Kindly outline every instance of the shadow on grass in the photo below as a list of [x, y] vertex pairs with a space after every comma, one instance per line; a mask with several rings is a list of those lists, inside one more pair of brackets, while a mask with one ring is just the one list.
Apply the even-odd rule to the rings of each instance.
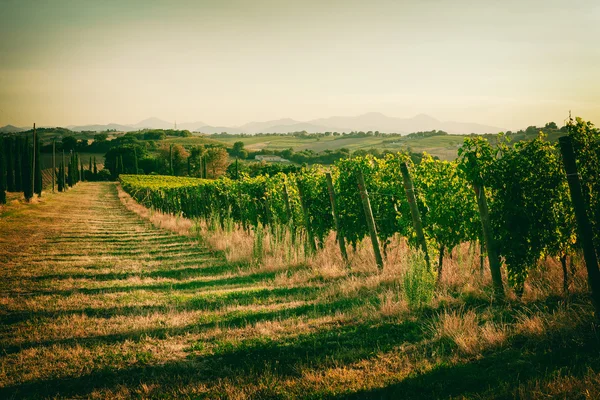
[[303, 300], [310, 300], [315, 298], [320, 288], [315, 286], [304, 286], [288, 288], [261, 288], [246, 290], [236, 290], [218, 293], [207, 293], [193, 297], [181, 297], [174, 291], [171, 297], [166, 299], [167, 303], [160, 305], [131, 306], [98, 308], [86, 307], [64, 311], [50, 311], [18, 312], [0, 316], [0, 325], [8, 325], [31, 320], [39, 322], [40, 319], [55, 319], [62, 316], [77, 315], [83, 315], [95, 318], [112, 318], [118, 316], [132, 316], [153, 314], [159, 312], [165, 312], [199, 310], [212, 311], [225, 307], [252, 305], [262, 305], [273, 304], [284, 301]]
[[[542, 337], [537, 344], [534, 339], [521, 336], [514, 339], [509, 348], [488, 351], [482, 359], [462, 364], [454, 365], [447, 363], [441, 363], [425, 374], [413, 373], [406, 379], [382, 388], [360, 391], [356, 393], [338, 396], [339, 399], [400, 399], [469, 398], [519, 398], [524, 394], [517, 391], [520, 385], [529, 385], [530, 390], [537, 387], [542, 388], [554, 378], [561, 376], [583, 377], [589, 370], [600, 371], [600, 338], [588, 327], [582, 327], [588, 331], [583, 338], [581, 329], [575, 329], [567, 334], [573, 339], [565, 344], [562, 335]], [[580, 398], [575, 392], [561, 398]]]
[[453, 353], [444, 342], [431, 341], [419, 322], [407, 321], [402, 323], [366, 323], [340, 326], [336, 324], [314, 333], [284, 336], [275, 340], [264, 338], [247, 339], [234, 344], [225, 342], [215, 347], [212, 353], [197, 356], [192, 354], [185, 360], [158, 365], [138, 366], [117, 370], [106, 368], [81, 376], [33, 381], [0, 389], [0, 397], [86, 397], [96, 389], [114, 390], [122, 385], [134, 390], [141, 385], [154, 386], [158, 392], [171, 393], [184, 386], [193, 384], [216, 385], [218, 379], [233, 378], [239, 383], [255, 384], [262, 375], [275, 376], [276, 382], [302, 378], [302, 371], [308, 369], [316, 371], [332, 368], [343, 368], [359, 361], [376, 358], [380, 354], [395, 351], [401, 344], [412, 343], [417, 346], [414, 352], [425, 362], [430, 354], [437, 354], [436, 364], [426, 372], [416, 369], [405, 379], [380, 389], [366, 389], [356, 393], [345, 393], [335, 396], [327, 392], [327, 381], [322, 382], [323, 388], [315, 388], [316, 392], [310, 393], [311, 387], [301, 384], [294, 388], [279, 387], [275, 385], [263, 389], [262, 396], [270, 398], [294, 397], [311, 398], [406, 398], [486, 397], [507, 398], [516, 386], [525, 382], [548, 379], [560, 372], [575, 375], [584, 374], [588, 367], [597, 370], [600, 366], [598, 337], [589, 326], [575, 326], [567, 332], [551, 333], [543, 338], [517, 337], [503, 347], [484, 352], [479, 359], [452, 365]]
[[[207, 257], [189, 261], [178, 262], [165, 269], [163, 264], [161, 269], [138, 272], [119, 272], [97, 273], [97, 272], [85, 273], [44, 274], [36, 276], [29, 276], [21, 278], [22, 281], [41, 282], [46, 281], [69, 280], [75, 280], [82, 279], [100, 281], [106, 281], [125, 280], [133, 277], [146, 278], [162, 278], [179, 279], [215, 275], [237, 271], [244, 268], [241, 264], [235, 264], [220, 262], [212, 258]], [[55, 290], [49, 288], [46, 290], [42, 290], [43, 294], [59, 294], [64, 291]], [[107, 269], [112, 268], [109, 264], [98, 268]], [[83, 289], [73, 289], [73, 291], [85, 290]], [[88, 269], [93, 270], [93, 267], [87, 266]], [[194, 267], [185, 267], [190, 265], [194, 265]], [[110, 291], [110, 287], [105, 290]], [[187, 268], [178, 268], [182, 266]]]
[[[216, 314], [201, 316], [196, 323], [180, 327], [153, 328], [129, 331], [115, 334], [80, 338], [71, 338], [54, 340], [38, 341], [23, 343], [17, 346], [4, 346], [2, 350], [7, 354], [15, 353], [28, 348], [56, 345], [57, 344], [70, 346], [75, 344], [89, 346], [118, 343], [126, 340], [137, 341], [148, 338], [162, 339], [189, 334], [198, 333], [218, 326], [222, 328], [236, 328], [255, 324], [264, 321], [281, 321], [300, 317], [315, 318], [349, 310], [360, 306], [366, 302], [362, 299], [344, 299], [328, 303], [314, 303], [276, 310], [268, 309], [232, 311], [224, 315]], [[374, 301], [375, 298], [365, 300], [367, 301]]]
[[423, 334], [415, 322], [408, 322], [401, 324], [385, 324], [371, 325], [367, 324], [338, 326], [309, 334], [289, 337], [280, 341], [258, 340], [246, 340], [236, 347], [225, 344], [218, 348], [214, 354], [199, 356], [190, 355], [186, 360], [161, 365], [139, 366], [117, 371], [107, 369], [96, 371], [84, 376], [73, 378], [42, 380], [0, 389], [0, 398], [44, 395], [46, 397], [62, 396], [71, 397], [86, 396], [95, 388], [113, 388], [119, 385], [135, 385], [158, 380], [159, 385], [171, 386], [175, 381], [179, 384], [188, 384], [194, 382], [209, 382], [215, 379], [258, 373], [265, 368], [284, 376], [298, 376], [300, 367], [307, 366], [317, 367], [330, 366], [334, 363], [348, 363], [361, 359], [371, 357], [374, 353], [374, 349], [389, 350], [406, 341], [419, 341]]

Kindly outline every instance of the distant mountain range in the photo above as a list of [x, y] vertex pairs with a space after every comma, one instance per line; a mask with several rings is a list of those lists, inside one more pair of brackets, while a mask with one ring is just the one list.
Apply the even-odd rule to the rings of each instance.
[[[428, 115], [420, 114], [411, 118], [403, 118], [389, 117], [383, 114], [374, 112], [355, 116], [336, 116], [305, 121], [299, 121], [288, 118], [276, 120], [257, 122], [250, 122], [237, 127], [217, 126], [208, 125], [202, 122], [178, 123], [176, 128], [209, 134], [225, 132], [232, 134], [245, 133], [249, 134], [262, 133], [284, 133], [304, 131], [311, 133], [326, 132], [377, 131], [388, 133], [409, 133], [421, 131], [442, 130], [452, 134], [484, 133], [497, 133], [503, 130], [497, 127], [467, 122], [441, 121]], [[67, 126], [67, 128], [76, 131], [104, 131], [108, 129], [127, 132], [143, 129], [173, 129], [175, 124], [156, 118], [149, 118], [132, 125], [125, 125], [113, 123], [104, 125]], [[0, 132], [17, 132], [30, 129], [20, 128], [8, 125], [0, 128]]]
[[12, 133], [21, 132], [29, 129], [23, 128], [22, 128], [11, 125], [7, 125], [3, 127], [0, 127], [0, 133]]

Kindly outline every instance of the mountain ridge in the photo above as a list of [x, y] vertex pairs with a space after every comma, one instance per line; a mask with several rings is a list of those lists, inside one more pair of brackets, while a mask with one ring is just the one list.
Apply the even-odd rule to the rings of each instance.
[[[226, 132], [231, 134], [282, 133], [305, 131], [309, 133], [328, 132], [376, 131], [386, 133], [397, 133], [404, 134], [421, 131], [441, 130], [453, 134], [488, 133], [497, 133], [504, 130], [494, 126], [470, 122], [442, 121], [426, 114], [418, 114], [409, 118], [390, 117], [380, 112], [369, 112], [354, 116], [334, 116], [303, 121], [287, 118], [263, 121], [253, 121], [237, 126], [213, 126], [200, 121], [177, 124], [176, 128], [205, 133], [217, 133]], [[127, 132], [143, 129], [174, 129], [174, 124], [155, 117], [151, 117], [134, 124], [112, 124], [71, 125], [66, 127], [74, 131], [104, 131], [108, 129]], [[20, 129], [11, 125], [0, 129]]]

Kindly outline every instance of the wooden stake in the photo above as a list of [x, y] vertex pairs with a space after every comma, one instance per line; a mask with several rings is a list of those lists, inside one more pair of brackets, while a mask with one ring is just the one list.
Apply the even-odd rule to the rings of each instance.
[[361, 198], [366, 219], [374, 252], [377, 265], [379, 269], [383, 269], [383, 260], [380, 249], [374, 220], [366, 186], [364, 181], [364, 177], [361, 170], [357, 174], [358, 187]]
[[273, 232], [274, 227], [274, 223], [269, 196], [265, 191], [265, 203], [264, 201], [266, 214], [267, 219], [267, 223]]
[[431, 264], [428, 252], [427, 245], [424, 234], [420, 214], [417, 203], [412, 180], [409, 173], [408, 168], [405, 162], [400, 165], [405, 190], [411, 213], [413, 225], [417, 238], [418, 243], [424, 253], [426, 264], [429, 271], [431, 271]]
[[496, 248], [492, 230], [484, 187], [473, 183], [473, 186], [477, 200], [481, 223], [482, 223], [483, 238], [485, 243], [494, 287], [496, 295], [500, 298], [504, 298], [504, 291], [501, 273], [500, 260]]
[[308, 210], [305, 203], [303, 191], [302, 186], [300, 182], [298, 182], [298, 187], [300, 200], [305, 222], [305, 226], [307, 233], [310, 246], [313, 251], [316, 251], [316, 245], [313, 233], [310, 227], [310, 222]]
[[288, 188], [286, 183], [284, 183], [283, 188], [284, 202], [285, 202], [287, 218], [288, 219], [288, 223], [293, 223], [293, 216], [291, 211], [291, 207], [290, 205]]
[[573, 149], [572, 140], [570, 136], [564, 136], [559, 138], [560, 147], [569, 187], [577, 224], [577, 232], [579, 241], [582, 243], [589, 284], [596, 313], [596, 317], [600, 320], [600, 273], [597, 256], [595, 250], [593, 240], [593, 230], [587, 215], [576, 163], [575, 155]]
[[339, 219], [337, 211], [336, 202], [336, 196], [335, 191], [333, 186], [331, 174], [328, 171], [326, 174], [326, 179], [329, 195], [330, 201], [332, 208], [332, 212], [334, 220], [337, 238], [338, 243], [340, 248], [341, 255], [346, 263], [348, 262], [348, 257], [345, 244], [345, 240], [341, 231], [340, 226]]

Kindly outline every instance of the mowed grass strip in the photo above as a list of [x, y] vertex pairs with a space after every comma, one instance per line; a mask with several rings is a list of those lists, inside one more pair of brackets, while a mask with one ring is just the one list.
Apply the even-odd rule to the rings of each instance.
[[231, 263], [190, 238], [157, 228], [122, 206], [114, 183], [83, 183], [63, 194], [46, 194], [37, 204], [9, 207], [0, 217], [0, 398], [332, 398], [546, 398], [550, 397], [595, 398], [600, 394], [600, 343], [587, 294], [575, 291], [569, 296], [550, 296], [527, 300], [509, 299], [504, 305], [493, 302], [487, 286], [440, 292], [430, 306], [412, 311], [398, 298], [402, 277], [362, 273], [327, 277], [304, 265], [284, 270], [271, 270], [242, 263]]

